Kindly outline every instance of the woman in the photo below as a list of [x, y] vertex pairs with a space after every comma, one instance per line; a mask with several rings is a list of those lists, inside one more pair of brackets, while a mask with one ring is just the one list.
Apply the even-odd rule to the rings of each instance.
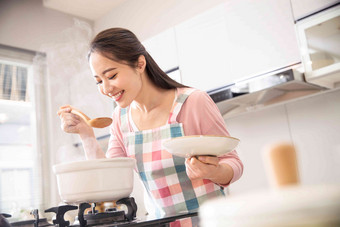
[[[63, 131], [70, 133], [79, 133], [88, 159], [120, 157], [124, 156], [135, 158], [137, 162], [137, 170], [158, 216], [164, 214], [174, 214], [187, 211], [194, 211], [207, 199], [224, 195], [223, 188], [241, 177], [243, 166], [235, 150], [219, 158], [207, 156], [186, 159], [173, 156], [161, 147], [163, 141], [177, 137], [193, 135], [214, 135], [229, 136], [223, 119], [217, 107], [206, 93], [183, 85], [171, 79], [157, 65], [134, 34], [126, 29], [118, 28], [112, 28], [99, 33], [91, 43], [88, 57], [92, 73], [101, 93], [115, 100], [118, 105], [114, 112], [108, 151], [104, 153], [97, 142], [92, 128], [87, 125], [80, 117], [71, 113], [72, 106], [62, 106], [58, 112], [61, 119]], [[197, 218], [188, 219], [172, 224], [182, 226], [197, 226]]]

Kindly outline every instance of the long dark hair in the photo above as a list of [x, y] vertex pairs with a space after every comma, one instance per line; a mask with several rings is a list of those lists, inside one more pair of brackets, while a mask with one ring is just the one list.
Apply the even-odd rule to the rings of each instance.
[[90, 50], [88, 56], [88, 60], [92, 52], [93, 53], [96, 52], [101, 54], [108, 58], [117, 62], [124, 62], [133, 68], [135, 68], [137, 64], [138, 59], [142, 54], [146, 60], [146, 71], [148, 76], [153, 83], [158, 87], [165, 89], [169, 89], [181, 87], [188, 87], [177, 82], [171, 78], [164, 72], [163, 72], [138, 39], [135, 34], [128, 30], [123, 28], [111, 28], [101, 32], [94, 38], [90, 44]]

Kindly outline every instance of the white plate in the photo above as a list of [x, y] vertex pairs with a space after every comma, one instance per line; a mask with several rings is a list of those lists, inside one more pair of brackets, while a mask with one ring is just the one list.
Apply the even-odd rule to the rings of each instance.
[[163, 143], [163, 147], [168, 151], [174, 155], [182, 157], [188, 158], [192, 156], [205, 155], [220, 156], [234, 150], [238, 144], [240, 140], [236, 138], [223, 136], [208, 136], [198, 135], [196, 136], [188, 136], [180, 137], [168, 140]]

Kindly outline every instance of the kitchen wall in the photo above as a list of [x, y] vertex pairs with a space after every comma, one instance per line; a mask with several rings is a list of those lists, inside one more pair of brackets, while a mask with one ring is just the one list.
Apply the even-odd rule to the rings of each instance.
[[299, 167], [301, 184], [315, 185], [316, 184], [340, 184], [340, 138], [339, 134], [340, 126], [340, 89], [336, 89], [320, 93], [281, 105], [274, 106], [253, 112], [226, 119], [226, 124], [232, 136], [239, 138], [241, 142], [237, 150], [244, 164], [244, 173], [241, 179], [230, 186], [230, 194], [237, 194], [251, 192], [255, 190], [265, 190], [271, 187], [268, 181], [263, 160], [263, 151], [267, 145], [278, 142], [292, 142], [296, 148]]

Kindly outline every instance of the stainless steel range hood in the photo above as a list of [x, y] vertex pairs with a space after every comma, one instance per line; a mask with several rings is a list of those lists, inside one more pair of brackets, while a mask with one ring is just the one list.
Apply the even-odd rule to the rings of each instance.
[[217, 105], [224, 118], [230, 117], [242, 113], [251, 111], [272, 105], [284, 102], [308, 95], [309, 95], [328, 89], [314, 84], [307, 83], [304, 77], [303, 71], [303, 67], [301, 63], [297, 63], [292, 65], [273, 71], [258, 75], [252, 77], [241, 81], [212, 90], [207, 92]]

